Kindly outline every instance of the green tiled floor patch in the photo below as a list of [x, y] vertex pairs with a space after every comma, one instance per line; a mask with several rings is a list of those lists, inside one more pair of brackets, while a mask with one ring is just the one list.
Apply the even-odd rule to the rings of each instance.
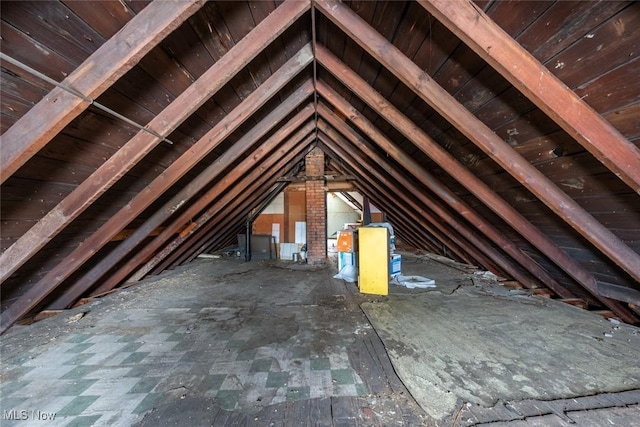
[[310, 369], [313, 370], [329, 370], [330, 368], [330, 362], [329, 358], [316, 358], [310, 360]]
[[83, 377], [90, 373], [102, 368], [100, 366], [94, 365], [80, 365], [74, 368], [63, 376], [62, 375], [61, 379], [78, 379]]
[[354, 384], [354, 380], [352, 372], [350, 369], [340, 369], [336, 370], [331, 370], [332, 381], [339, 385]]
[[215, 337], [215, 340], [225, 341], [226, 340], [230, 340], [233, 336], [234, 333], [230, 331], [222, 331], [216, 333], [214, 339]]
[[308, 348], [304, 347], [294, 347], [291, 352], [291, 357], [294, 359], [308, 359], [310, 355], [310, 351]]
[[184, 335], [179, 333], [173, 333], [168, 337], [167, 337], [166, 341], [168, 341], [172, 342], [177, 341], [179, 342], [184, 340]]
[[69, 360], [63, 363], [65, 365], [80, 365], [84, 363], [87, 360], [96, 355], [93, 353], [81, 353]]
[[272, 363], [273, 363], [272, 359], [257, 359], [259, 360], [254, 360], [250, 368], [249, 372], [269, 372], [271, 368]]
[[81, 394], [91, 386], [99, 380], [95, 379], [78, 379], [76, 380], [68, 381], [61, 389], [57, 390], [52, 390], [49, 392], [53, 395], [64, 396], [78, 396]]
[[94, 345], [93, 343], [80, 343], [66, 351], [69, 352], [76, 353], [80, 353], [86, 350]]
[[139, 342], [129, 342], [126, 346], [121, 349], [120, 352], [134, 352], [138, 350], [143, 344]]
[[78, 396], [63, 408], [59, 411], [56, 412], [57, 416], [66, 416], [79, 415], [94, 402], [100, 397], [98, 396]]
[[151, 369], [150, 366], [144, 365], [136, 365], [131, 368], [124, 376], [125, 377], [145, 377], [146, 373]]
[[255, 350], [249, 350], [240, 352], [236, 358], [236, 361], [247, 361], [254, 360], [257, 354], [257, 350], [253, 349]]
[[66, 342], [71, 343], [80, 343], [85, 341], [93, 336], [92, 334], [76, 334], [66, 339]]
[[121, 365], [131, 364], [135, 364], [140, 362], [151, 353], [147, 352], [133, 352], [125, 359], [121, 362]]
[[158, 377], [151, 377], [149, 378], [141, 378], [139, 382], [134, 385], [132, 389], [130, 389], [128, 393], [150, 393], [162, 379]]
[[237, 349], [241, 347], [245, 344], [245, 341], [243, 340], [230, 340], [227, 344], [225, 348], [228, 349]]
[[164, 398], [163, 394], [157, 393], [150, 393], [140, 402], [132, 412], [135, 414], [140, 414], [159, 406], [162, 402]]
[[286, 386], [288, 379], [288, 372], [269, 372], [266, 383], [266, 388], [277, 388]]
[[221, 390], [216, 394], [216, 399], [221, 408], [225, 410], [233, 410], [236, 406], [239, 398], [243, 390]]
[[211, 390], [219, 390], [223, 383], [227, 375], [225, 374], [217, 374], [213, 375], [209, 375], [205, 376], [203, 380], [199, 386], [200, 391], [205, 392]]
[[20, 410], [24, 410], [23, 403], [28, 399], [23, 397], [13, 397], [15, 398], [8, 397], [4, 397], [4, 384], [2, 392], [3, 393], [2, 404], [2, 411]]
[[[318, 397], [367, 395], [367, 391], [359, 376], [351, 367], [348, 348], [354, 337], [350, 335], [318, 350], [316, 336], [302, 331], [309, 326], [314, 330], [325, 327], [317, 324], [314, 316], [327, 314], [313, 306], [266, 306], [257, 311], [220, 307], [181, 309], [153, 306], [161, 299], [153, 297], [144, 308], [126, 308], [114, 318], [108, 316], [98, 319], [92, 329], [76, 330], [19, 355], [13, 354], [3, 362], [2, 409], [13, 410], [35, 407], [57, 414], [54, 426], [135, 425], [148, 411], [176, 401], [182, 396], [212, 399], [225, 410], [243, 410], [290, 401], [300, 401]], [[299, 323], [291, 334], [272, 341], [268, 339], [269, 330], [264, 326], [263, 310], [288, 327], [291, 319]], [[225, 317], [246, 312], [247, 316], [238, 321], [227, 321]]]
[[90, 427], [94, 425], [101, 417], [101, 415], [95, 415], [91, 416], [79, 416], [72, 420], [72, 421], [65, 425], [65, 427]]
[[309, 399], [310, 397], [310, 387], [292, 387], [287, 390], [287, 394], [286, 395], [288, 400], [298, 400]]
[[135, 341], [143, 335], [139, 334], [128, 334], [123, 336], [116, 342], [122, 343], [125, 342], [133, 342]]
[[168, 326], [161, 330], [160, 332], [163, 333], [167, 333], [174, 334], [180, 327], [181, 326], [171, 325], [173, 326]]
[[1, 391], [0, 395], [2, 396], [3, 404], [7, 397], [16, 391], [21, 389], [30, 383], [29, 381], [15, 381], [6, 383], [8, 382], [3, 383], [1, 387]]

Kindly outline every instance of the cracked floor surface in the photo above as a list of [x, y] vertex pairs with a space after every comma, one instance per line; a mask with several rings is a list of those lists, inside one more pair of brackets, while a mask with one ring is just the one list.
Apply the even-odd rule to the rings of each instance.
[[[332, 278], [332, 267], [316, 268], [281, 262], [243, 262], [234, 258], [200, 260], [32, 325], [14, 327], [2, 337], [1, 393], [2, 425], [92, 426], [167, 425], [380, 425], [479, 425], [490, 422], [516, 426], [533, 425], [568, 425], [568, 421], [584, 420], [586, 411], [615, 420], [637, 419], [637, 395], [615, 393], [573, 406], [563, 401], [547, 402], [515, 400], [457, 400], [450, 413], [440, 419], [425, 412], [399, 378], [388, 354], [398, 350], [391, 342], [385, 346], [360, 307], [394, 305], [406, 300], [457, 298], [479, 288], [495, 289], [474, 279], [473, 272], [459, 270], [427, 258], [404, 255], [403, 274], [427, 276], [436, 280], [437, 288], [427, 291], [392, 287], [388, 298], [359, 295], [355, 286]], [[512, 298], [511, 292], [498, 287], [499, 298]], [[429, 357], [419, 357], [415, 363], [425, 363]], [[481, 376], [491, 374], [480, 370], [474, 374]], [[425, 316], [421, 326], [430, 326]], [[533, 298], [518, 294], [514, 298]]]

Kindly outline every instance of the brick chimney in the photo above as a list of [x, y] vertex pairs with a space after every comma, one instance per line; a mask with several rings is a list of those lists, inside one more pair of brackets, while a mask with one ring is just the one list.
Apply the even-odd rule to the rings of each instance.
[[324, 153], [320, 148], [316, 147], [305, 157], [305, 167], [307, 179], [305, 182], [306, 190], [306, 219], [307, 241], [307, 259], [309, 264], [321, 264], [325, 263], [327, 255], [326, 240], [326, 201], [324, 175]]

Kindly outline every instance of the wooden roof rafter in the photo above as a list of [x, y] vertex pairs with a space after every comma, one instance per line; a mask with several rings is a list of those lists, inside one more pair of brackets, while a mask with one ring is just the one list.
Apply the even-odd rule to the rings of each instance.
[[[130, 222], [203, 158], [277, 93], [283, 87], [309, 65], [312, 58], [310, 46], [306, 45], [284, 65], [211, 130], [168, 168], [165, 173], [157, 178], [124, 207], [97, 231], [87, 239], [59, 264], [2, 313], [2, 328], [7, 328], [22, 316], [32, 309], [94, 254], [107, 243]], [[183, 111], [178, 116], [186, 118], [188, 107], [182, 106]], [[192, 102], [201, 99], [201, 95], [191, 93], [195, 98]], [[49, 214], [55, 220], [60, 219], [55, 212]], [[49, 239], [40, 237], [41, 246]], [[26, 260], [24, 251], [19, 251], [20, 256]], [[240, 49], [236, 54], [242, 54], [243, 47], [239, 43]], [[292, 0], [284, 3], [290, 5], [297, 2]], [[86, 208], [89, 203], [85, 200], [82, 205]], [[2, 260], [11, 248], [2, 254]], [[264, 40], [260, 39], [260, 45], [264, 47]], [[167, 107], [163, 113], [174, 109]], [[94, 196], [88, 200], [93, 201], [98, 196]], [[94, 186], [90, 181], [87, 186]], [[28, 252], [36, 252], [33, 248]], [[130, 157], [126, 162], [130, 164]], [[41, 220], [34, 228], [40, 225]]]
[[[374, 90], [352, 70], [340, 61], [325, 48], [319, 45], [316, 50], [319, 63], [379, 114], [394, 126], [434, 161], [477, 197], [481, 201], [561, 268], [585, 288], [591, 290], [596, 289], [596, 280], [588, 271], [579, 265], [542, 232], [534, 226], [516, 210], [461, 164]], [[359, 112], [341, 102], [341, 113], [360, 126], [364, 133], [368, 132]], [[545, 281], [550, 288], [560, 296], [569, 297], [570, 293], [554, 281]], [[334, 105], [340, 103], [338, 99], [327, 90], [325, 84], [318, 87], [322, 95]], [[597, 293], [592, 292], [595, 297], [602, 300], [617, 311], [625, 310], [619, 302], [608, 300]], [[403, 156], [402, 152], [385, 144], [385, 148], [393, 156]], [[409, 160], [405, 158], [405, 163]]]
[[[640, 291], [629, 278], [638, 279], [639, 258], [633, 237], [636, 230], [620, 230], [610, 224], [609, 216], [589, 216], [595, 212], [587, 194], [583, 195], [571, 190], [559, 191], [564, 182], [556, 176], [540, 181], [553, 168], [538, 164], [544, 156], [518, 157], [500, 137], [508, 124], [517, 123], [519, 128], [530, 116], [518, 116], [523, 110], [514, 110], [515, 115], [505, 107], [496, 109], [494, 122], [487, 121], [485, 116], [478, 115], [488, 125], [483, 127], [459, 102], [441, 95], [456, 91], [433, 75], [433, 79], [418, 67], [431, 52], [431, 48], [443, 48], [431, 44], [431, 34], [424, 38], [403, 37], [402, 29], [412, 29], [421, 16], [437, 16], [442, 22], [437, 28], [453, 39], [444, 26], [448, 27], [463, 40], [457, 44], [469, 54], [472, 42], [465, 39], [475, 24], [482, 26], [477, 31], [488, 31], [488, 35], [473, 49], [483, 57], [492, 55], [483, 46], [490, 44], [500, 46], [513, 57], [520, 58], [519, 46], [505, 33], [506, 38], [490, 39], [502, 30], [490, 19], [508, 16], [508, 11], [518, 9], [510, 5], [487, 9], [487, 15], [497, 12], [489, 18], [467, 0], [459, 4], [469, 7], [465, 16], [481, 17], [474, 23], [456, 21], [459, 17], [446, 17], [446, 11], [441, 14], [435, 9], [451, 7], [438, 0], [429, 3], [407, 2], [398, 10], [387, 4], [357, 10], [364, 19], [358, 20], [353, 4], [324, 0], [297, 2], [291, 0], [276, 4], [262, 4], [255, 14], [249, 2], [234, 8], [234, 17], [220, 14], [220, 19], [226, 20], [227, 32], [209, 36], [206, 27], [211, 10], [198, 14], [179, 30], [199, 34], [191, 40], [201, 43], [188, 58], [199, 71], [221, 67], [227, 74], [219, 81], [220, 95], [206, 105], [199, 102], [211, 94], [201, 94], [193, 84], [190, 90], [199, 98], [188, 99], [185, 94], [183, 104], [157, 103], [163, 107], [149, 112], [173, 120], [176, 113], [184, 115], [176, 119], [177, 135], [190, 143], [169, 148], [149, 140], [143, 143], [146, 154], [159, 145], [148, 157], [159, 158], [158, 152], [168, 154], [160, 168], [136, 181], [141, 174], [134, 170], [146, 167], [145, 151], [118, 154], [126, 162], [99, 176], [82, 177], [77, 192], [55, 199], [52, 210], [42, 210], [45, 215], [30, 212], [26, 219], [38, 225], [26, 234], [15, 233], [11, 239], [22, 246], [10, 246], [1, 257], [0, 278], [3, 284], [10, 275], [9, 284], [20, 286], [13, 291], [16, 298], [2, 314], [2, 329], [8, 328], [7, 319], [16, 319], [17, 309], [28, 311], [42, 302], [51, 307], [66, 307], [92, 289], [92, 295], [119, 286], [125, 279], [135, 280], [192, 259], [204, 250], [234, 241], [234, 234], [242, 231], [244, 216], [263, 199], [280, 177], [312, 144], [316, 144], [338, 163], [336, 169], [358, 176], [353, 185], [378, 204], [397, 223], [398, 235], [403, 235], [409, 243], [441, 253], [453, 253], [461, 260], [513, 276], [531, 288], [542, 282], [563, 298], [582, 297], [590, 304], [607, 306], [626, 322], [637, 323], [639, 311], [635, 308], [640, 300]], [[629, 114], [632, 96], [627, 97], [624, 114], [614, 116], [621, 104], [611, 103], [600, 109], [602, 116], [577, 106], [581, 119], [576, 122], [554, 102], [569, 103], [576, 99], [576, 94], [567, 89], [558, 100], [541, 98], [535, 101], [537, 87], [528, 78], [501, 66], [505, 59], [492, 59], [484, 69], [501, 80], [503, 75], [514, 85], [501, 81], [500, 88], [516, 94], [519, 89], [539, 105], [540, 110], [516, 102], [515, 107], [529, 108], [533, 115], [543, 116], [542, 110], [593, 153], [586, 153], [576, 141], [571, 141], [569, 149], [589, 158], [599, 173], [607, 175], [607, 180], [616, 182], [611, 199], [625, 210], [631, 205], [628, 185], [637, 194], [637, 169], [634, 162], [640, 162], [637, 149], [625, 145], [618, 137], [629, 132], [629, 126], [621, 126], [621, 121]], [[312, 126], [317, 139], [312, 135], [285, 142], [277, 150], [289, 163], [280, 162], [277, 154], [266, 154], [265, 141], [251, 145], [242, 134], [255, 134], [266, 129], [261, 123], [294, 91], [292, 79], [278, 83], [284, 85], [270, 92], [264, 92], [260, 102], [252, 105], [243, 116], [233, 108], [239, 105], [247, 106], [244, 101], [263, 89], [269, 75], [281, 73], [274, 64], [283, 64], [290, 55], [306, 42], [313, 64], [312, 79], [302, 84], [314, 101], [313, 115], [318, 119], [314, 127], [308, 122], [304, 128]], [[134, 209], [128, 214], [114, 209], [114, 218], [90, 218], [93, 229], [86, 240], [91, 247], [79, 243], [86, 237], [76, 239], [61, 255], [59, 264], [49, 263], [36, 281], [26, 281], [28, 267], [37, 263], [47, 252], [61, 244], [73, 228], [77, 228], [99, 204], [97, 197], [122, 185], [113, 185], [126, 173], [126, 182], [136, 182], [129, 198]], [[545, 206], [549, 208], [586, 240], [569, 247], [563, 240], [564, 223], [554, 229], [557, 235], [547, 235], [546, 217], [541, 224], [539, 217], [547, 212]], [[32, 172], [34, 166], [48, 160], [53, 151], [40, 150], [34, 160], [19, 170], [27, 179], [17, 176], [11, 179], [9, 187], [14, 189], [24, 182], [44, 175]], [[549, 159], [553, 159], [555, 149], [571, 138], [555, 125], [547, 141], [541, 141], [541, 150], [550, 149]], [[628, 19], [637, 9], [622, 6], [602, 7], [603, 13], [594, 15], [608, 19], [607, 25], [611, 26], [621, 10]], [[134, 221], [134, 231], [126, 242], [106, 244], [109, 234], [126, 226], [128, 221]], [[176, 56], [178, 67], [149, 74], [147, 83], [170, 84], [170, 73], [179, 71], [183, 57]], [[168, 91], [160, 90], [158, 94], [173, 94], [166, 98], [171, 100], [193, 81], [195, 73], [189, 78], [185, 73]], [[449, 70], [457, 60], [449, 50], [443, 49], [435, 60], [437, 70]], [[560, 82], [537, 62], [526, 73], [546, 72], [544, 87], [549, 92]], [[483, 96], [481, 114], [493, 114], [491, 99], [500, 107], [506, 102], [488, 91]], [[598, 147], [598, 142], [589, 147], [595, 135], [613, 141], [614, 152], [610, 157]], [[257, 28], [265, 29], [270, 19], [274, 28], [282, 28], [276, 35], [262, 34], [270, 40], [257, 36]], [[468, 152], [478, 153], [483, 161], [481, 166], [466, 163], [465, 156]], [[532, 132], [517, 149], [534, 150], [532, 136], [545, 135]], [[581, 249], [594, 255], [591, 262], [601, 262], [597, 269], [585, 264]], [[519, 21], [502, 27], [506, 30], [519, 35], [524, 25]], [[580, 30], [571, 34], [580, 49], [569, 52], [569, 56], [581, 54], [585, 50], [577, 35]], [[252, 53], [235, 48], [251, 38], [262, 41], [251, 44]], [[211, 138], [211, 145], [202, 143], [184, 152], [186, 146], [202, 138]], [[620, 131], [611, 133], [602, 117], [615, 118], [612, 122]], [[91, 165], [105, 172], [110, 161], [96, 164], [94, 157]], [[586, 80], [567, 73], [573, 87]], [[207, 41], [219, 42], [227, 35], [232, 38], [228, 44], [206, 45]], [[445, 107], [435, 112], [428, 107], [435, 99]], [[165, 203], [159, 211], [146, 209], [154, 201]], [[342, 30], [326, 36], [331, 21]], [[526, 201], [511, 204], [514, 195], [526, 194]], [[152, 225], [166, 226], [160, 234], [153, 237]], [[302, 31], [312, 32], [300, 37], [296, 32], [284, 30], [293, 26]], [[467, 92], [479, 86], [471, 73], [465, 81], [473, 82]], [[613, 281], [619, 280], [621, 284], [605, 282], [610, 271], [615, 271]], [[113, 141], [112, 153], [117, 151], [125, 141]], [[169, 37], [171, 48], [182, 48], [180, 42]], [[401, 21], [402, 27], [394, 28], [391, 22], [398, 22], [387, 15], [395, 16]], [[154, 135], [156, 128], [149, 128], [152, 132], [146, 136], [164, 138], [168, 133]], [[202, 120], [202, 114], [215, 113], [215, 120]], [[585, 130], [583, 117], [597, 125]], [[628, 60], [619, 76], [627, 76], [630, 65]], [[252, 165], [261, 170], [262, 175], [256, 171], [243, 175]], [[396, 194], [406, 190], [409, 195], [397, 201]], [[67, 145], [56, 138], [51, 146], [63, 147]], [[575, 212], [576, 203], [565, 205], [575, 199], [584, 208]], [[574, 157], [566, 156], [557, 161], [563, 165]], [[213, 170], [210, 180], [197, 177]], [[449, 150], [448, 142], [453, 139], [460, 143]], [[53, 129], [60, 124], [52, 120], [45, 124]], [[470, 135], [476, 128], [481, 130], [474, 140]], [[630, 44], [634, 37], [625, 34], [625, 43]], [[446, 122], [438, 114], [448, 119], [453, 126], [442, 127]], [[212, 134], [222, 131], [221, 139], [216, 141]], [[305, 80], [297, 74], [295, 87]], [[144, 109], [155, 93], [147, 99], [147, 104], [132, 107]], [[64, 172], [61, 165], [51, 165], [58, 172]], [[563, 8], [554, 4], [549, 6], [549, 11]], [[98, 257], [93, 254], [102, 250], [99, 262], [93, 263]], [[409, 9], [415, 17], [404, 19]], [[583, 26], [589, 31], [595, 27], [593, 23]], [[557, 133], [562, 133], [560, 141], [553, 141]], [[622, 199], [614, 192], [622, 187]], [[558, 53], [558, 49], [552, 46], [547, 51]], [[214, 52], [219, 55], [211, 67]], [[174, 185], [179, 178], [186, 185]], [[4, 257], [11, 258], [9, 265], [3, 262]], [[538, 199], [532, 198], [526, 188], [533, 192]], [[523, 64], [528, 61], [517, 59], [514, 63]], [[227, 61], [228, 68], [216, 64]], [[76, 132], [72, 125], [64, 131]], [[219, 162], [209, 170], [209, 162]], [[435, 164], [434, 175], [427, 173]], [[283, 147], [288, 147], [296, 153], [288, 153]], [[210, 181], [216, 176], [221, 180], [216, 183]], [[604, 68], [612, 74], [618, 69]], [[210, 123], [225, 123], [212, 128]], [[536, 168], [546, 173], [535, 175]], [[55, 53], [64, 59], [64, 51]], [[355, 52], [354, 59], [344, 57]], [[55, 243], [43, 247], [55, 237]], [[54, 288], [58, 298], [52, 301]], [[325, 40], [332, 49], [321, 45]], [[15, 121], [19, 114], [12, 114], [11, 119]], [[145, 196], [134, 195], [139, 189]], [[29, 22], [16, 20], [23, 23], [30, 29]], [[128, 21], [120, 18], [119, 26]], [[493, 175], [509, 176], [507, 180]], [[146, 9], [139, 7], [138, 16]], [[242, 158], [244, 152], [253, 157]], [[504, 185], [496, 188], [495, 181]], [[625, 156], [631, 161], [623, 164]], [[489, 241], [482, 241], [483, 233]], [[541, 21], [533, 18], [528, 23]], [[434, 79], [442, 85], [439, 89]], [[306, 15], [304, 21], [297, 18]], [[464, 135], [474, 143], [468, 143]], [[190, 189], [182, 193], [182, 187]], [[499, 122], [502, 117], [509, 121]], [[546, 188], [551, 181], [556, 183]], [[59, 157], [62, 162], [68, 159]]]
[[144, 9], [117, 33], [98, 49], [60, 84], [66, 88], [56, 87], [6, 132], [1, 136], [2, 147], [0, 169], [0, 184], [14, 173], [68, 124], [91, 104], [93, 100], [105, 91], [119, 78], [132, 68], [146, 54], [169, 34], [203, 6], [205, 2], [201, 0], [192, 0], [180, 2], [157, 2]]
[[[0, 282], [4, 281], [14, 272], [106, 191], [159, 143], [161, 139], [147, 132], [141, 131], [98, 168], [95, 172], [0, 256]], [[165, 136], [175, 129], [256, 56], [281, 33], [301, 16], [310, 7], [309, 3], [292, 0], [284, 3], [256, 27], [179, 96], [147, 125], [156, 134]], [[309, 47], [308, 58], [312, 56]]]
[[[408, 158], [403, 158], [398, 154], [399, 150], [389, 141], [373, 125], [360, 115], [359, 120], [367, 130], [367, 134], [373, 136], [373, 140], [391, 157], [396, 160], [418, 180], [433, 192], [435, 196], [447, 204], [453, 211], [457, 212], [485, 235], [489, 242], [493, 242], [495, 246], [500, 248], [532, 275], [561, 295], [567, 297], [573, 296], [550, 276], [545, 270], [518, 249], [494, 227], [481, 217], [469, 206], [442, 185], [417, 163]], [[364, 140], [360, 139], [354, 131], [341, 124], [327, 107], [320, 105], [321, 116], [343, 134], [350, 133], [349, 141], [368, 157], [377, 158], [376, 163], [381, 164], [386, 164], [386, 160], [379, 157], [369, 148]], [[439, 217], [443, 218], [455, 229], [465, 229], [464, 224], [459, 222], [434, 198], [430, 198], [428, 203]], [[539, 286], [539, 284], [525, 276], [521, 275], [519, 271], [511, 269], [510, 262], [502, 262], [502, 269], [510, 273], [526, 287], [530, 288]], [[323, 86], [320, 94], [329, 96], [340, 111], [345, 112], [346, 100], [340, 98], [338, 94]], [[478, 242], [472, 234], [467, 233], [469, 237], [476, 240], [471, 243], [477, 247], [491, 249], [482, 242]], [[402, 180], [401, 185], [411, 188], [416, 188], [410, 183]], [[493, 253], [492, 259], [500, 259], [501, 255]], [[416, 190], [415, 198], [421, 197], [422, 192]], [[385, 169], [390, 170], [388, 165]]]
[[[358, 183], [367, 189], [362, 193], [372, 196], [378, 193], [378, 200], [382, 199], [399, 211], [403, 212], [411, 222], [414, 222], [427, 230], [440, 242], [462, 258], [475, 260], [486, 268], [498, 272], [502, 271], [496, 262], [486, 256], [485, 252], [493, 252], [485, 245], [482, 250], [474, 247], [468, 239], [469, 235], [464, 235], [457, 232], [448, 231], [442, 220], [429, 211], [424, 209], [424, 204], [420, 204], [414, 198], [407, 195], [406, 191], [392, 181], [392, 177], [386, 177], [371, 169], [362, 166], [360, 160], [355, 158], [351, 150], [346, 150], [343, 145], [347, 145], [342, 137], [334, 134], [321, 139], [329, 150], [344, 161], [352, 172], [359, 177]], [[408, 190], [414, 195], [414, 191]], [[503, 257], [500, 261], [504, 261]]]
[[[224, 177], [220, 177], [221, 172], [229, 165], [242, 156], [243, 152], [240, 147], [248, 148], [264, 133], [268, 131], [268, 127], [258, 125], [259, 135], [246, 135], [245, 141], [240, 141], [233, 146], [234, 150], [228, 150], [219, 158], [200, 173], [203, 182], [209, 183], [218, 178], [217, 182], [196, 200], [190, 203], [184, 210], [162, 233], [133, 254], [131, 252], [142, 242], [146, 235], [132, 241], [124, 248], [113, 252], [114, 258], [102, 267], [103, 259], [95, 268], [101, 267], [95, 275], [89, 279], [83, 278], [77, 281], [81, 288], [61, 304], [63, 307], [69, 305], [77, 298], [92, 287], [99, 279], [126, 258], [126, 264], [100, 283], [95, 292], [100, 293], [110, 290], [118, 285], [144, 262], [160, 247], [176, 234], [188, 221], [197, 216], [200, 211], [206, 208], [210, 200], [214, 199], [221, 194], [227, 194], [223, 199], [233, 195], [228, 187], [241, 177], [251, 165], [257, 162], [251, 159], [263, 152], [269, 152], [282, 141], [281, 137], [270, 138], [252, 151], [250, 156], [244, 156], [243, 162]], [[290, 103], [284, 103], [281, 111], [275, 111], [275, 116], [284, 116], [289, 113], [311, 94], [311, 85], [309, 84], [289, 99]], [[295, 117], [290, 120], [292, 126], [298, 126], [312, 114], [313, 110], [312, 106], [306, 106]], [[203, 215], [198, 218], [192, 231], [196, 230], [210, 219], [210, 215]], [[268, 123], [272, 126], [276, 124], [272, 117], [266, 117], [260, 124]], [[137, 273], [130, 279], [136, 281]], [[207, 187], [203, 185], [195, 193]]]
[[[126, 265], [117, 272], [101, 283], [96, 292], [100, 293], [108, 291], [119, 284], [137, 265], [139, 259], [149, 255], [147, 248], [137, 248], [150, 234], [150, 230], [154, 230], [170, 218], [180, 209], [186, 208], [179, 220], [168, 227], [153, 240], [160, 242], [176, 232], [206, 204], [207, 198], [202, 196], [192, 202], [193, 197], [197, 195], [215, 179], [221, 179], [208, 193], [210, 197], [216, 195], [221, 186], [236, 178], [242, 171], [242, 167], [237, 167], [230, 173], [220, 178], [223, 171], [241, 157], [262, 136], [309, 97], [313, 92], [311, 84], [308, 82], [299, 88], [276, 109], [270, 112], [251, 132], [246, 134], [230, 148], [204, 169], [182, 189], [159, 209], [115, 250], [95, 264], [91, 269], [75, 281], [73, 285], [50, 306], [51, 309], [66, 308], [92, 287], [106, 274], [122, 261], [127, 259]], [[312, 108], [307, 106], [296, 115], [297, 125], [312, 113]], [[199, 160], [192, 155], [183, 155], [187, 162], [195, 164]], [[208, 136], [221, 142], [226, 134], [222, 132], [215, 135]], [[136, 255], [130, 255], [136, 248]], [[145, 247], [152, 247], [148, 243]]]
[[[305, 155], [313, 148], [312, 143], [316, 137], [312, 134], [300, 139], [301, 132], [297, 132], [284, 143], [288, 145], [293, 144], [292, 149], [280, 156], [276, 155], [270, 156], [266, 160], [264, 169], [259, 167], [260, 173], [252, 174], [239, 182], [236, 186], [238, 193], [235, 198], [220, 209], [216, 206], [217, 215], [211, 216], [201, 228], [187, 239], [180, 243], [180, 250], [174, 249], [161, 260], [157, 260], [158, 264], [157, 270], [161, 271], [170, 266], [178, 265], [192, 260], [209, 247], [215, 238], [218, 244], [232, 237], [238, 227], [244, 227], [249, 214], [268, 194], [267, 189], [271, 187], [277, 182], [277, 178], [304, 159]], [[260, 175], [257, 179], [254, 175]], [[255, 198], [256, 194], [261, 196]]]
[[[636, 253], [548, 179], [487, 127], [425, 73], [345, 5], [331, 0], [316, 0], [316, 6], [321, 12], [431, 106], [488, 155], [569, 225], [635, 279], [640, 282], [640, 255]], [[592, 293], [597, 294], [597, 288], [588, 288]]]
[[[402, 226], [394, 228], [394, 232], [401, 236], [407, 243], [416, 247], [427, 248], [435, 253], [445, 255], [447, 249], [452, 256], [471, 264], [478, 262], [454, 243], [450, 238], [434, 228], [416, 213], [408, 209], [392, 197], [383, 195], [383, 193], [370, 186], [359, 178], [354, 184], [360, 193], [367, 196], [375, 205], [384, 211], [394, 224], [402, 224]], [[342, 159], [330, 148], [334, 146], [333, 139], [320, 131], [319, 136], [320, 146], [328, 157], [342, 164]], [[351, 167], [345, 164], [342, 168], [346, 171], [351, 171]]]
[[427, 11], [447, 27], [540, 108], [590, 152], [636, 192], [640, 194], [640, 149], [633, 145], [618, 131], [547, 69], [531, 54], [525, 50], [470, 0], [455, 2], [444, 0], [417, 0]]
[[[273, 173], [282, 169], [281, 164], [271, 165], [280, 159], [285, 159], [285, 163], [289, 160], [286, 154], [290, 152], [299, 155], [300, 151], [296, 147], [303, 149], [309, 147], [315, 136], [308, 134], [316, 128], [311, 122], [299, 129], [282, 148], [278, 151], [278, 155], [271, 155], [261, 164], [254, 168], [252, 162], [244, 162], [253, 169], [250, 174], [238, 182], [235, 186], [247, 193], [246, 202], [255, 205], [249, 196], [260, 187], [264, 185], [264, 181], [270, 183], [273, 179]], [[220, 212], [237, 199], [243, 200], [241, 196], [237, 198], [234, 192], [226, 191], [223, 199], [217, 202], [203, 213], [196, 221], [198, 228], [194, 229], [193, 237], [187, 236], [174, 236], [166, 246], [143, 265], [137, 264], [140, 266], [130, 280], [136, 281], [141, 279], [149, 272], [179, 249], [182, 244], [188, 245], [187, 240], [195, 240], [202, 237], [203, 231], [208, 225], [217, 223], [221, 218]], [[148, 249], [154, 252], [156, 248], [152, 246]], [[256, 194], [263, 194], [262, 190]], [[230, 219], [235, 216], [230, 215]]]

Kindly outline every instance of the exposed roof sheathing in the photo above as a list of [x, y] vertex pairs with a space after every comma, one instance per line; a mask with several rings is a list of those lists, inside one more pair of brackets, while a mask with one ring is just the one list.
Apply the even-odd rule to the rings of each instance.
[[327, 153], [331, 169], [355, 178], [354, 186], [387, 213], [399, 236], [412, 245], [484, 267], [533, 289], [548, 289], [554, 297], [603, 310], [633, 324], [640, 321], [640, 68], [638, 64], [640, 5], [634, 2], [366, 1], [143, 2], [7, 1], [1, 3], [1, 114], [2, 252], [0, 256], [3, 330], [33, 310], [67, 308], [83, 297], [100, 294], [234, 242], [250, 214], [299, 171], [305, 154], [317, 145]]

